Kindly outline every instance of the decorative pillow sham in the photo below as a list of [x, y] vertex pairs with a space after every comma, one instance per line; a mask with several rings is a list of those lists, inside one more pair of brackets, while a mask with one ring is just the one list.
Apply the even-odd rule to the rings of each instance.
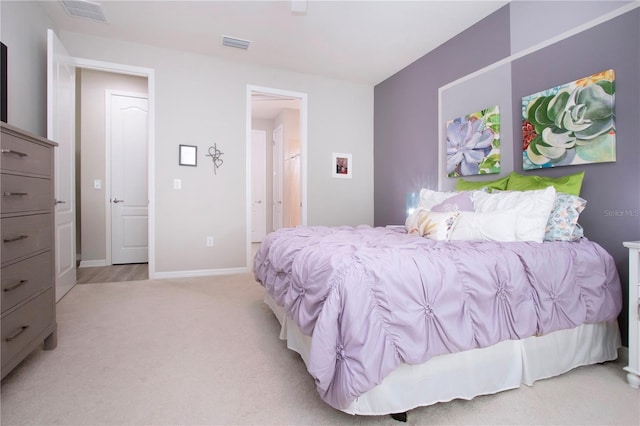
[[467, 191], [478, 190], [483, 188], [492, 189], [503, 190], [507, 189], [509, 178], [509, 176], [497, 179], [485, 181], [468, 181], [461, 178], [456, 182], [456, 191]]
[[554, 187], [550, 186], [543, 190], [523, 191], [512, 191], [493, 193], [476, 192], [474, 195], [474, 207], [476, 211], [482, 213], [499, 212], [503, 212], [507, 211], [516, 216], [516, 241], [528, 241], [543, 242], [547, 223], [556, 198], [556, 192]]
[[579, 223], [577, 223], [572, 234], [572, 241], [574, 241], [579, 240], [579, 239], [584, 237], [584, 231], [582, 227]]
[[461, 192], [451, 197], [432, 207], [430, 211], [437, 212], [464, 211], [474, 211], [473, 202], [471, 196], [469, 192]]
[[457, 221], [460, 213], [456, 211], [450, 212], [434, 212], [424, 209], [418, 209], [407, 217], [405, 224], [408, 233], [425, 237], [430, 239], [442, 241], [449, 241]]
[[586, 200], [574, 195], [558, 192], [556, 196], [555, 202], [546, 227], [544, 241], [573, 241], [581, 237], [582, 227], [576, 234], [576, 229], [579, 216], [586, 206]]
[[510, 174], [506, 188], [508, 190], [516, 190], [523, 191], [543, 189], [552, 185], [558, 192], [579, 196], [584, 175], [584, 171], [578, 173], [556, 178], [536, 176], [537, 175], [523, 175], [513, 172]]

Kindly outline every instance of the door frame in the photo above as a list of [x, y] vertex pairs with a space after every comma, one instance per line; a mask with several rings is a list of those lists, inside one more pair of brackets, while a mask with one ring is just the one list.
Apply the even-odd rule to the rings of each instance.
[[[105, 203], [106, 259], [107, 265], [112, 265], [112, 216], [111, 191], [111, 99], [112, 96], [124, 96], [145, 99], [149, 102], [149, 97], [147, 94], [113, 89], [105, 89], [105, 180], [104, 187]], [[147, 179], [147, 192], [149, 192], [149, 182]], [[149, 205], [147, 205], [147, 216], [149, 213]], [[149, 145], [148, 139], [146, 144]], [[149, 246], [149, 241], [146, 242]]]
[[[148, 212], [148, 251], [149, 255], [148, 268], [148, 273], [149, 279], [154, 279], [156, 275], [155, 248], [155, 161], [155, 73], [154, 69], [95, 60], [84, 58], [72, 57], [77, 68], [94, 70], [118, 74], [122, 74], [143, 77], [147, 79], [147, 96], [149, 109], [148, 118], [147, 164]], [[111, 259], [110, 246], [106, 254], [107, 260], [110, 265]], [[110, 220], [108, 220], [108, 226], [110, 231]], [[105, 189], [105, 198], [107, 193]], [[107, 184], [105, 177], [105, 185]], [[110, 234], [108, 237], [110, 242]]]
[[301, 217], [301, 225], [307, 225], [307, 162], [308, 104], [308, 95], [305, 93], [247, 84], [246, 99], [246, 133], [245, 137], [246, 163], [246, 195], [245, 199], [246, 211], [246, 264], [250, 271], [252, 263], [251, 236], [251, 141], [252, 119], [252, 92], [258, 92], [278, 96], [298, 98], [300, 101], [300, 157]]

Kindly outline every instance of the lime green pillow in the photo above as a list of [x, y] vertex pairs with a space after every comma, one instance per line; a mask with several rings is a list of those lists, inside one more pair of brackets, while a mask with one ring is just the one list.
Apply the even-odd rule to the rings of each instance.
[[556, 178], [546, 177], [542, 177], [534, 175], [523, 175], [513, 172], [509, 175], [509, 179], [506, 188], [508, 190], [517, 190], [519, 191], [543, 189], [552, 185], [558, 192], [579, 196], [584, 175], [584, 171], [578, 173]]
[[506, 190], [509, 180], [509, 176], [508, 176], [494, 180], [484, 181], [467, 181], [461, 178], [457, 180], [456, 187], [456, 191], [467, 191], [476, 190], [484, 188], [502, 190]]

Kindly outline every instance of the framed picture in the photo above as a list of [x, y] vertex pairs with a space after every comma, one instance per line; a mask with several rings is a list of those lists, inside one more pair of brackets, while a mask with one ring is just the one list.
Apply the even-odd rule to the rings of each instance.
[[605, 71], [523, 97], [522, 102], [522, 140], [523, 170], [527, 170], [594, 163], [616, 161], [615, 92], [615, 73], [613, 68]]
[[343, 153], [332, 153], [332, 177], [337, 178], [352, 178], [352, 155]]
[[451, 120], [446, 123], [446, 129], [447, 177], [456, 177], [486, 174], [500, 173], [500, 113], [499, 106], [492, 106], [477, 112]]
[[180, 144], [179, 147], [179, 165], [186, 166], [197, 166], [197, 146], [184, 145]]

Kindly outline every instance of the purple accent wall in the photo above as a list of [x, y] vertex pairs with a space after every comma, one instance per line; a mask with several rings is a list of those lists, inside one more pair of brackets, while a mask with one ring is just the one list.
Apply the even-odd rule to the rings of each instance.
[[[601, 245], [614, 256], [626, 296], [628, 287], [628, 252], [621, 242], [640, 240], [640, 36], [640, 8], [632, 11], [512, 62], [512, 104], [514, 117], [520, 118], [521, 97], [609, 69], [614, 69], [616, 76], [615, 111], [616, 135], [616, 162], [562, 167], [522, 172], [522, 149], [514, 149], [514, 160], [515, 170], [520, 173], [555, 177], [585, 171], [581, 195], [588, 203], [579, 220], [585, 231], [585, 236]], [[626, 330], [627, 318], [626, 299], [620, 321], [622, 328]], [[519, 126], [514, 125], [513, 140], [517, 142], [522, 140]]]
[[423, 187], [437, 189], [438, 88], [454, 80], [493, 63], [510, 55], [509, 29], [509, 9], [507, 5], [378, 85], [374, 88], [374, 224], [381, 226], [389, 224], [404, 224], [406, 193], [418, 191]]
[[[558, 176], [585, 171], [582, 196], [589, 202], [580, 219], [588, 238], [601, 244], [615, 259], [626, 296], [628, 285], [628, 255], [621, 242], [640, 239], [640, 10], [636, 8], [625, 14], [511, 62], [513, 135], [502, 139], [503, 143], [514, 143], [513, 158], [515, 171], [548, 176]], [[438, 88], [502, 59], [509, 57], [511, 34], [517, 33], [518, 28], [511, 28], [509, 4], [375, 87], [374, 98], [374, 225], [404, 224], [406, 192], [418, 191], [423, 187], [437, 190], [438, 110]], [[616, 101], [617, 159], [616, 163], [604, 163], [522, 172], [520, 122], [521, 97], [611, 68], [616, 71]], [[627, 297], [619, 320], [626, 343]]]

